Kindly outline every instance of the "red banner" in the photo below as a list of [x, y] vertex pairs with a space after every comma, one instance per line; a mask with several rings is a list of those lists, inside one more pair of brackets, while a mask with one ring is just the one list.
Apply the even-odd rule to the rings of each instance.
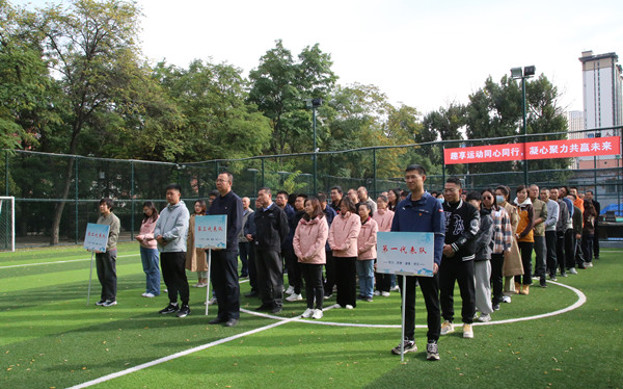
[[619, 136], [596, 138], [536, 142], [481, 146], [444, 149], [445, 164], [479, 163], [492, 162], [523, 160], [525, 150], [527, 160], [577, 157], [587, 157], [613, 155], [621, 154], [621, 141]]

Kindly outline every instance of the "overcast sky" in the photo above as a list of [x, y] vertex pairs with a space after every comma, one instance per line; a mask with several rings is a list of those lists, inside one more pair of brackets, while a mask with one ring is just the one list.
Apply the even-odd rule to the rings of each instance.
[[482, 87], [489, 74], [497, 82], [515, 66], [536, 65], [537, 74], [543, 73], [557, 86], [561, 95], [560, 106], [572, 110], [582, 110], [581, 51], [593, 50], [595, 54], [615, 52], [623, 58], [623, 6], [620, 1], [477, 1], [356, 0], [276, 1], [138, 0], [144, 14], [141, 37], [144, 55], [155, 62], [164, 58], [169, 63], [184, 67], [193, 59], [210, 59], [215, 62], [226, 62], [243, 69], [245, 75], [258, 65], [260, 57], [280, 39], [295, 56], [305, 47], [318, 43], [322, 51], [331, 54], [334, 72], [338, 75], [340, 84], [360, 83], [377, 85], [394, 104], [401, 102], [426, 113], [455, 101], [466, 103], [469, 95]]

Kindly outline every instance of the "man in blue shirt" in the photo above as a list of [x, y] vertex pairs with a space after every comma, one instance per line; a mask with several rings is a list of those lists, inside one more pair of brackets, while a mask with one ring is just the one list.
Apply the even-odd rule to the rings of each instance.
[[[406, 276], [406, 290], [400, 291], [406, 295], [404, 352], [414, 352], [418, 350], [414, 340], [415, 322], [415, 292], [416, 282], [419, 284], [426, 303], [428, 328], [427, 360], [439, 360], [439, 354], [437, 344], [440, 334], [441, 322], [440, 315], [438, 270], [441, 262], [445, 236], [445, 218], [441, 204], [424, 189], [424, 183], [426, 179], [426, 171], [422, 166], [415, 164], [407, 166], [405, 173], [405, 180], [411, 195], [399, 203], [396, 208], [392, 224], [391, 231], [410, 232], [431, 232], [435, 234], [434, 245], [434, 254], [433, 277]], [[398, 356], [401, 352], [401, 343], [391, 351]], [[403, 282], [399, 276], [399, 284], [402, 289]]]

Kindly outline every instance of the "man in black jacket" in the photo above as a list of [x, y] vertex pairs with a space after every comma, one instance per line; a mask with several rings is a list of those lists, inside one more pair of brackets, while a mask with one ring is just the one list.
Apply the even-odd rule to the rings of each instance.
[[446, 221], [445, 244], [443, 250], [443, 256], [439, 272], [440, 282], [440, 299], [442, 314], [445, 320], [441, 327], [441, 336], [454, 331], [452, 322], [454, 318], [454, 283], [458, 280], [462, 303], [463, 338], [473, 338], [473, 331], [472, 326], [475, 309], [474, 263], [475, 253], [475, 239], [480, 227], [480, 217], [479, 212], [474, 206], [461, 200], [460, 196], [462, 187], [459, 179], [451, 177], [447, 180], [444, 189], [444, 195], [445, 201], [443, 205]]
[[262, 304], [257, 310], [268, 311], [279, 313], [282, 309], [283, 290], [282, 263], [280, 256], [282, 245], [288, 236], [289, 230], [288, 220], [284, 211], [272, 201], [270, 188], [263, 187], [258, 192], [258, 201], [262, 206], [261, 210], [256, 211], [254, 219], [256, 231], [255, 238], [256, 256], [255, 260], [259, 287]]

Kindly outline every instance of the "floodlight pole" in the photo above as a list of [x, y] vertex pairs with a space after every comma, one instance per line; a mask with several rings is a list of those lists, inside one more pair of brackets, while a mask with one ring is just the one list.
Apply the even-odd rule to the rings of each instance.
[[524, 183], [527, 187], [528, 181], [527, 136], [527, 122], [526, 118], [527, 114], [526, 93], [526, 87], [525, 82], [526, 78], [532, 77], [535, 73], [535, 66], [526, 66], [523, 68], [511, 68], [511, 79], [521, 79], [522, 95], [522, 116], [523, 120], [522, 124], [523, 134], [523, 152], [524, 156], [523, 160], [524, 164]]

